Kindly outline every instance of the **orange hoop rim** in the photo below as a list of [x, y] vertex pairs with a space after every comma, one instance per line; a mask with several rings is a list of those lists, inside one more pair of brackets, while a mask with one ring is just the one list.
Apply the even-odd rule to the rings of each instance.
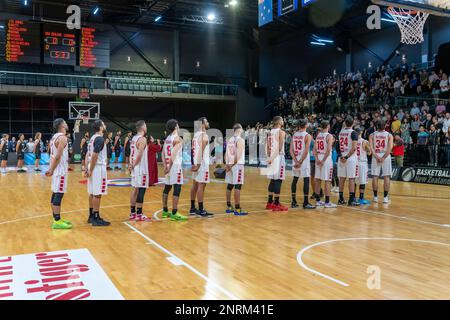
[[419, 11], [417, 10], [413, 10], [401, 8], [393, 7], [394, 6], [389, 6], [388, 8], [388, 12], [393, 11], [396, 9], [401, 9], [405, 11], [397, 12], [396, 10], [395, 14], [400, 15], [406, 16], [409, 15], [417, 15]]

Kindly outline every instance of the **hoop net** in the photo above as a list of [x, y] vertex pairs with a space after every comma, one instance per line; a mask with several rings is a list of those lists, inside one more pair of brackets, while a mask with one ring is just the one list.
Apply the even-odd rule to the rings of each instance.
[[401, 32], [401, 42], [405, 44], [416, 44], [424, 42], [423, 30], [424, 32], [424, 26], [429, 16], [429, 13], [417, 11], [401, 8], [389, 7], [388, 12], [392, 17], [395, 21], [399, 27]]
[[89, 122], [89, 116], [87, 115], [83, 115], [81, 116], [83, 124], [87, 125]]

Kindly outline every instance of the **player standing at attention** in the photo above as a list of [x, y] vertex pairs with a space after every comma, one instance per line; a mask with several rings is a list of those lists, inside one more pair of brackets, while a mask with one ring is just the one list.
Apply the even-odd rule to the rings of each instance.
[[355, 183], [359, 185], [359, 193], [360, 191], [359, 201], [360, 205], [366, 205], [371, 203], [364, 198], [365, 187], [368, 182], [368, 166], [367, 155], [371, 153], [369, 143], [368, 141], [362, 138], [362, 134], [363, 130], [361, 128], [357, 128], [354, 130], [358, 133], [358, 138], [357, 151], [356, 151], [358, 159], [357, 171], [357, 175]]
[[[210, 217], [214, 215], [207, 212], [204, 208], [204, 202], [203, 204], [205, 190], [206, 186], [210, 181], [209, 167], [210, 161], [210, 155], [209, 138], [206, 132], [209, 128], [209, 123], [205, 116], [196, 121], [195, 126], [197, 130], [194, 135], [192, 142], [192, 157], [193, 165], [191, 169], [193, 173], [193, 184], [191, 190], [191, 205], [190, 214], [193, 215], [197, 214], [202, 217]], [[197, 197], [199, 208], [197, 211], [195, 205], [195, 200]]]
[[130, 164], [129, 169], [131, 173], [131, 184], [133, 188], [130, 198], [130, 205], [131, 211], [130, 216], [130, 220], [142, 222], [151, 222], [152, 220], [143, 214], [143, 206], [145, 194], [149, 184], [148, 156], [147, 145], [147, 140], [146, 136], [147, 132], [147, 127], [144, 120], [141, 120], [136, 123], [136, 131], [137, 133], [133, 138], [130, 145], [131, 151]]
[[0, 169], [2, 174], [6, 174], [7, 173], [6, 169], [8, 157], [8, 150], [9, 140], [9, 136], [8, 134], [4, 134], [3, 133], [2, 138], [0, 141], [0, 162], [1, 160]]
[[351, 116], [347, 116], [344, 122], [344, 126], [339, 134], [339, 140], [340, 156], [337, 167], [338, 167], [339, 187], [339, 205], [346, 205], [343, 194], [346, 180], [347, 178], [349, 181], [349, 197], [348, 206], [358, 206], [359, 202], [356, 201], [355, 194], [355, 179], [357, 175], [357, 160], [356, 151], [358, 140], [358, 134], [353, 129], [354, 120]]
[[118, 130], [114, 139], [113, 152], [114, 150], [115, 158], [113, 168], [117, 168], [117, 169], [121, 170], [121, 166], [119, 162], [119, 160], [121, 153], [121, 134], [122, 134], [120, 130]]
[[86, 157], [89, 140], [89, 132], [85, 132], [84, 136], [81, 140], [80, 144], [82, 167], [82, 171], [85, 171], [85, 165], [86, 167], [85, 159]]
[[282, 182], [285, 178], [285, 142], [286, 134], [282, 128], [284, 127], [283, 117], [277, 116], [273, 120], [273, 128], [269, 134], [266, 149], [266, 155], [268, 167], [268, 173], [267, 177], [270, 181], [268, 188], [268, 202], [266, 206], [266, 210], [279, 211], [288, 211], [288, 207], [284, 206], [280, 203], [280, 197]]
[[297, 126], [297, 130], [294, 134], [291, 141], [290, 152], [292, 158], [294, 162], [293, 165], [293, 176], [294, 176], [291, 187], [292, 199], [291, 207], [296, 208], [299, 206], [296, 199], [297, 185], [299, 178], [303, 178], [304, 185], [303, 186], [303, 193], [304, 197], [303, 206], [304, 209], [315, 209], [316, 207], [310, 204], [308, 200], [311, 171], [310, 156], [310, 148], [312, 140], [312, 136], [306, 132], [308, 121], [305, 119], [300, 119]]
[[33, 169], [37, 172], [41, 172], [40, 167], [39, 169], [39, 164], [41, 157], [41, 140], [42, 134], [39, 132], [38, 131], [35, 135], [34, 148], [33, 152], [35, 155], [35, 169]]
[[[185, 221], [189, 218], [178, 213], [178, 204], [182, 186], [184, 182], [182, 166], [182, 141], [178, 134], [179, 128], [177, 120], [171, 119], [166, 124], [166, 129], [169, 134], [166, 139], [163, 146], [162, 155], [165, 177], [165, 186], [162, 197], [163, 209], [162, 218], [169, 218], [173, 221]], [[169, 194], [173, 187], [174, 188], [172, 202], [172, 212], [169, 212], [168, 205], [168, 200]]]
[[106, 168], [107, 170], [111, 170], [112, 169], [110, 165], [111, 160], [113, 151], [113, 136], [112, 132], [109, 132], [105, 141], [106, 148], [107, 154], [107, 159]]
[[[243, 129], [241, 124], [238, 123], [233, 126], [234, 134], [228, 141], [225, 155], [226, 173], [225, 182], [228, 184], [226, 194], [227, 208], [225, 213], [232, 213], [237, 216], [244, 216], [249, 214], [241, 208], [240, 201], [240, 195], [242, 187], [244, 183], [245, 148], [245, 141], [242, 137]], [[234, 195], [235, 205], [233, 208], [231, 202], [231, 193], [234, 187]]]
[[87, 155], [86, 156], [86, 168], [85, 175], [88, 180], [89, 206], [89, 216], [88, 223], [92, 224], [92, 226], [97, 227], [109, 226], [110, 222], [103, 220], [100, 216], [100, 205], [102, 196], [107, 194], [107, 171], [106, 167], [107, 163], [107, 153], [105, 145], [105, 140], [103, 137], [106, 127], [102, 120], [95, 120], [92, 126], [95, 133], [91, 138], [89, 142]]
[[68, 166], [69, 153], [68, 152], [68, 143], [66, 133], [68, 129], [67, 123], [63, 119], [59, 118], [54, 121], [53, 125], [54, 129], [57, 133], [53, 136], [49, 144], [50, 150], [50, 166], [45, 176], [52, 177], [52, 191], [51, 204], [53, 212], [53, 220], [52, 229], [71, 229], [73, 225], [69, 222], [61, 219], [61, 205], [63, 197], [67, 190]]
[[24, 168], [24, 161], [25, 153], [27, 149], [27, 144], [25, 140], [24, 139], [24, 134], [20, 134], [16, 145], [17, 159], [18, 159], [17, 166], [17, 172], [20, 173], [26, 172], [26, 170]]
[[[323, 120], [320, 124], [321, 128], [321, 132], [317, 135], [313, 152], [316, 160], [315, 177], [315, 189], [317, 205], [318, 207], [333, 208], [337, 208], [336, 204], [330, 202], [331, 188], [331, 183], [333, 172], [332, 150], [334, 141], [333, 135], [329, 133], [330, 125], [329, 121]], [[321, 182], [324, 181], [325, 202], [320, 201], [320, 196]]]
[[391, 154], [393, 147], [393, 136], [385, 130], [386, 123], [382, 120], [378, 120], [376, 123], [376, 131], [369, 136], [369, 143], [373, 157], [372, 156], [371, 172], [373, 176], [373, 180], [372, 182], [374, 197], [373, 201], [378, 203], [378, 179], [381, 173], [384, 180], [384, 198], [383, 203], [389, 203], [389, 199], [388, 195], [390, 187], [390, 179], [392, 172]]
[[132, 137], [132, 133], [133, 132], [129, 131], [126, 136], [124, 141], [124, 145], [125, 163], [126, 169], [128, 169], [129, 163], [129, 159], [131, 152], [130, 145]]

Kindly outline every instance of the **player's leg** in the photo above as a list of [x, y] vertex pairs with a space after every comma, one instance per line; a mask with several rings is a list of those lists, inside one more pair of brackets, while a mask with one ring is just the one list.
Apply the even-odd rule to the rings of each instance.
[[143, 207], [145, 196], [146, 191], [148, 186], [146, 184], [146, 178], [139, 187], [140, 188], [135, 188], [137, 189], [136, 202], [136, 221], [143, 222], [152, 222], [151, 218], [149, 218], [144, 214], [143, 213]]
[[61, 206], [64, 195], [64, 193], [52, 193], [51, 202], [52, 211], [53, 215], [53, 221], [52, 228], [55, 229], [71, 229], [73, 225], [69, 222], [62, 219], [61, 218]]
[[[232, 206], [231, 201], [231, 194], [234, 188], [234, 185], [230, 183], [227, 184], [226, 193], [226, 200], [227, 206], [226, 213], [234, 213], [235, 211], [235, 207]], [[229, 182], [231, 182], [230, 180]]]
[[276, 181], [275, 179], [274, 196], [274, 206], [273, 211], [288, 211], [288, 207], [282, 205], [280, 201], [280, 199], [282, 184], [283, 180], [281, 179], [277, 179]]
[[374, 198], [373, 196], [373, 202], [378, 202], [378, 176], [374, 175], [372, 181], [372, 186]]
[[134, 187], [133, 186], [130, 196], [130, 211], [129, 220], [135, 220], [136, 218], [136, 201], [138, 193], [138, 188]]
[[169, 218], [170, 214], [168, 206], [168, 198], [170, 193], [172, 189], [172, 185], [170, 185], [166, 184], [163, 191], [162, 198], [163, 209], [162, 216], [164, 218]]
[[35, 161], [35, 171], [40, 171], [39, 166], [40, 159], [36, 158]]
[[92, 226], [96, 227], [100, 227], [109, 226], [111, 223], [101, 218], [100, 212], [100, 208], [102, 196], [107, 194], [107, 178], [106, 167], [96, 166], [93, 171], [91, 179], [92, 189], [92, 194], [93, 196], [92, 201], [93, 213]]
[[390, 175], [386, 175], [382, 178], [384, 178], [384, 196], [383, 203], [389, 203], [389, 199], [390, 183], [391, 178]]
[[330, 199], [331, 195], [331, 182], [333, 175], [333, 164], [332, 162], [330, 163], [325, 163], [324, 166], [323, 171], [325, 184], [324, 188], [325, 198], [325, 208], [336, 208], [337, 206], [336, 204], [332, 203]]
[[173, 206], [172, 212], [170, 215], [170, 219], [173, 221], [185, 221], [189, 219], [185, 216], [178, 213], [178, 208], [179, 198], [181, 194], [181, 190], [182, 186], [181, 184], [175, 184], [173, 187], [174, 191], [173, 192], [172, 208]]
[[191, 215], [195, 215], [197, 211], [196, 207], [195, 206], [196, 197], [198, 192], [198, 188], [199, 186], [198, 182], [194, 179], [193, 182], [190, 192], [191, 207], [189, 212]]
[[309, 198], [309, 189], [311, 177], [304, 177], [303, 180], [304, 184], [303, 185], [303, 208], [306, 209], [316, 209], [316, 206], [313, 205], [309, 203], [308, 196]]
[[274, 180], [272, 179], [270, 179], [268, 187], [268, 201], [266, 206], [266, 210], [271, 210], [273, 209], [273, 205], [274, 187]]
[[292, 199], [291, 206], [292, 208], [296, 208], [299, 206], [296, 199], [297, 185], [299, 178], [299, 176], [295, 173], [294, 172], [293, 182], [292, 180], [291, 189]]
[[198, 215], [204, 217], [208, 217], [212, 215], [213, 214], [208, 213], [207, 210], [204, 209], [204, 196], [206, 188], [207, 183], [206, 182], [202, 182], [201, 184], [200, 182], [198, 186], [197, 197], [199, 208], [197, 214]]
[[89, 214], [88, 223], [91, 224], [94, 218], [94, 210], [93, 203], [94, 199], [93, 201], [94, 196], [91, 194], [89, 194]]

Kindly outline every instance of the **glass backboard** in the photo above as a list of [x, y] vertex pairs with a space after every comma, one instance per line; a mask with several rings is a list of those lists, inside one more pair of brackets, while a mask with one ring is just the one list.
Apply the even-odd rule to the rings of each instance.
[[403, 8], [407, 9], [420, 11], [429, 13], [433, 15], [437, 15], [450, 17], [450, 0], [372, 0], [373, 3], [385, 6], [389, 6]]

